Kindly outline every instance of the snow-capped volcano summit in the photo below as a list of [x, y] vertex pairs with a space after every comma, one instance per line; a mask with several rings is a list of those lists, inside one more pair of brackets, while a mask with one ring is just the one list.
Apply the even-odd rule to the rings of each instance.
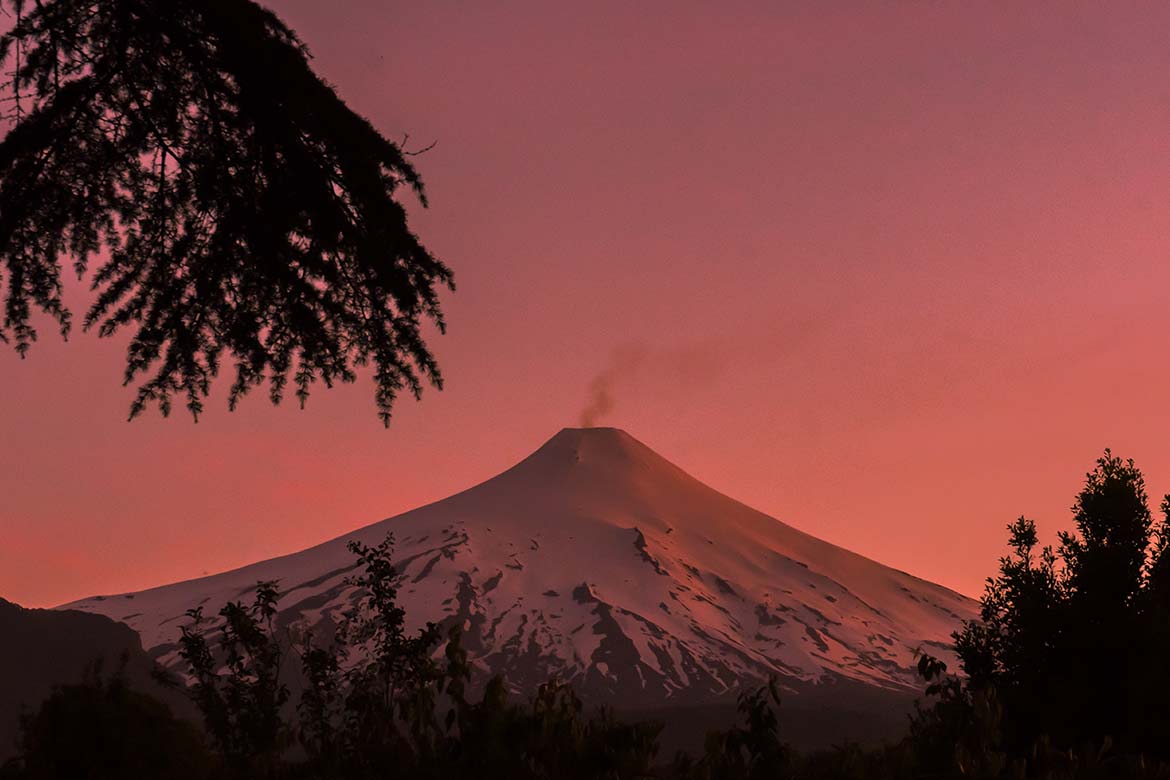
[[478, 486], [306, 550], [225, 573], [132, 594], [89, 598], [67, 606], [124, 621], [141, 633], [143, 645], [165, 664], [175, 663], [175, 644], [186, 609], [202, 604], [210, 615], [228, 600], [247, 599], [258, 580], [278, 579], [283, 592], [281, 623], [315, 623], [345, 608], [355, 596], [345, 580], [355, 565], [345, 543], [354, 538], [373, 545], [393, 531], [397, 567], [404, 577], [399, 596], [411, 622], [461, 623], [470, 657], [484, 673], [502, 674], [515, 689], [528, 691], [553, 675], [572, 681], [586, 698], [627, 704], [697, 703], [727, 696], [743, 685], [777, 673], [790, 686], [844, 678], [885, 689], [917, 689], [914, 652], [921, 648], [946, 659], [949, 634], [976, 611], [972, 600], [810, 536], [705, 486], [623, 431], [611, 428], [563, 429], [524, 461]]

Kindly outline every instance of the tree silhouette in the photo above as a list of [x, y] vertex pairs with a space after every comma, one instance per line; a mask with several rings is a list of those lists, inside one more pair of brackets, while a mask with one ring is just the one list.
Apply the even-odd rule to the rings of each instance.
[[[854, 779], [985, 778], [1055, 780], [1170, 777], [1166, 704], [1170, 694], [1166, 613], [1167, 524], [1151, 520], [1140, 471], [1106, 451], [1074, 505], [1075, 532], [1062, 535], [1060, 547], [1039, 548], [1034, 524], [1023, 518], [1010, 525], [1012, 554], [1005, 557], [983, 600], [984, 620], [969, 623], [957, 638], [966, 677], [948, 673], [944, 663], [925, 655], [918, 662], [928, 701], [915, 710], [906, 739], [874, 749], [848, 744], [810, 754], [797, 753], [781, 740], [778, 684], [745, 691], [739, 698], [740, 723], [708, 735], [705, 753], [693, 761], [683, 754], [670, 766], [654, 766], [661, 724], [624, 722], [605, 709], [589, 716], [570, 685], [551, 679], [525, 704], [512, 704], [504, 680], [493, 677], [473, 699], [472, 669], [455, 626], [444, 642], [434, 624], [410, 634], [396, 599], [401, 576], [392, 563], [392, 539], [375, 546], [352, 544], [357, 572], [346, 580], [356, 598], [327, 644], [301, 633], [301, 698], [294, 712], [281, 668], [295, 634], [278, 620], [276, 584], [260, 582], [253, 604], [228, 603], [211, 622], [195, 607], [179, 643], [191, 694], [204, 716], [211, 752], [195, 730], [171, 717], [164, 704], [99, 679], [61, 689], [25, 721], [20, 756], [0, 768], [3, 780], [69, 777], [323, 780], [377, 778], [512, 780], [608, 780], [655, 777], [683, 780], [753, 780], [757, 778]], [[1103, 624], [1086, 611], [1100, 598], [1122, 614], [1100, 618], [1129, 628], [1125, 639], [1085, 636]], [[1099, 654], [1128, 644], [1123, 656], [1101, 658]]]
[[[357, 598], [325, 644], [307, 632], [300, 637], [301, 695], [295, 714], [283, 706], [289, 690], [280, 682], [281, 657], [294, 637], [278, 635], [274, 618], [277, 593], [274, 583], [260, 582], [254, 605], [227, 604], [216, 622], [205, 621], [198, 607], [188, 613], [193, 622], [184, 627], [179, 654], [187, 664], [192, 696], [203, 714], [211, 740], [230, 777], [331, 778], [475, 778], [507, 780], [584, 780], [645, 777], [650, 770], [662, 725], [650, 722], [624, 723], [606, 709], [589, 716], [571, 687], [553, 679], [540, 687], [527, 707], [509, 702], [503, 679], [488, 680], [478, 701], [470, 700], [471, 671], [457, 625], [447, 632], [445, 645], [438, 627], [428, 623], [416, 633], [408, 633], [397, 595], [400, 576], [391, 562], [392, 536], [376, 546], [350, 543], [358, 572], [346, 580]], [[296, 760], [288, 749], [293, 739], [300, 743], [304, 760]]]
[[282, 709], [289, 696], [288, 688], [280, 679], [283, 648], [273, 629], [278, 593], [274, 582], [262, 582], [257, 585], [254, 604], [228, 603], [220, 611], [218, 651], [208, 639], [210, 624], [199, 606], [186, 612], [191, 624], [182, 627], [178, 650], [189, 671], [189, 693], [203, 715], [207, 733], [230, 771], [242, 778], [271, 776], [283, 750], [292, 742], [292, 735], [282, 716]]
[[[1059, 534], [1059, 546], [1039, 549], [1035, 523], [1022, 517], [1009, 527], [1012, 554], [1001, 561], [999, 575], [989, 580], [982, 603], [981, 620], [967, 624], [955, 641], [972, 696], [992, 694], [1002, 706], [1005, 749], [1019, 757], [1045, 738], [1063, 749], [1108, 742], [1119, 750], [1170, 758], [1170, 676], [1165, 667], [1170, 654], [1170, 614], [1166, 522], [1155, 523], [1149, 511], [1143, 476], [1131, 460], [1125, 462], [1106, 449], [1072, 506], [1074, 530]], [[1170, 497], [1162, 507], [1170, 513]]]
[[228, 397], [231, 409], [247, 391], [267, 381], [272, 403], [279, 403], [290, 380], [302, 405], [314, 383], [354, 382], [358, 367], [372, 363], [378, 415], [388, 425], [393, 402], [404, 389], [419, 397], [425, 381], [441, 387], [441, 373], [421, 334], [426, 320], [444, 328], [437, 289], [454, 286], [452, 274], [412, 234], [399, 196], [405, 187], [426, 204], [422, 182], [403, 150], [353, 111], [310, 68], [306, 49], [291, 29], [252, 0], [35, 0], [0, 0], [0, 9], [16, 16], [12, 28], [0, 38], [0, 64], [14, 74], [3, 95], [11, 125], [0, 146], [0, 278], [4, 297], [0, 336], [23, 355], [37, 337], [33, 309], [42, 310], [67, 336], [73, 320], [62, 299], [62, 263], [70, 262], [80, 278], [87, 274], [96, 296], [82, 323], [104, 337], [131, 328], [124, 380], [138, 385], [130, 417], [152, 402], [166, 415], [178, 395], [196, 418], [226, 356], [235, 369]]
[[167, 706], [149, 696], [130, 689], [119, 673], [106, 680], [96, 665], [90, 669], [81, 683], [57, 688], [38, 710], [24, 719], [19, 758], [0, 769], [0, 777], [27, 780], [57, 780], [61, 778], [90, 778], [94, 780], [205, 780], [213, 776], [214, 763], [194, 725], [174, 717]]
[[694, 763], [685, 755], [676, 758], [675, 772], [683, 776], [701, 780], [779, 780], [792, 775], [792, 750], [780, 739], [778, 710], [781, 705], [777, 679], [771, 678], [765, 686], [743, 692], [739, 695], [737, 708], [744, 725], [734, 725], [728, 729], [712, 731], [707, 735], [704, 754], [700, 760]]

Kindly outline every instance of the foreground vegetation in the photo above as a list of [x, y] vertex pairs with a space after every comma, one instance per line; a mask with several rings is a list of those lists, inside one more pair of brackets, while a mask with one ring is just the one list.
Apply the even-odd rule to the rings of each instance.
[[[1105, 451], [1073, 505], [1074, 530], [1059, 535], [1057, 545], [1040, 547], [1034, 522], [1022, 518], [1009, 526], [1011, 552], [983, 596], [981, 617], [954, 635], [963, 675], [955, 675], [930, 655], [919, 660], [926, 693], [900, 742], [872, 748], [850, 745], [803, 756], [783, 742], [783, 710], [775, 680], [740, 696], [740, 722], [708, 736], [701, 756], [659, 756], [660, 723], [625, 722], [606, 709], [587, 713], [570, 686], [550, 680], [526, 703], [511, 700], [502, 680], [494, 679], [476, 696], [470, 696], [471, 670], [457, 629], [444, 636], [434, 623], [409, 635], [397, 599], [398, 576], [391, 563], [391, 539], [375, 547], [351, 544], [360, 574], [353, 579], [362, 600], [327, 637], [293, 635], [277, 624], [277, 584], [259, 583], [252, 604], [228, 603], [213, 622], [194, 608], [179, 647], [188, 671], [186, 689], [203, 716], [203, 731], [175, 717], [160, 703], [96, 672], [80, 685], [60, 688], [24, 722], [20, 757], [0, 770], [4, 780], [52, 778], [302, 779], [427, 778], [666, 778], [716, 780], [784, 778], [1170, 778], [1170, 534], [1166, 520], [1153, 520], [1139, 469]], [[1161, 508], [1170, 517], [1170, 496]]]

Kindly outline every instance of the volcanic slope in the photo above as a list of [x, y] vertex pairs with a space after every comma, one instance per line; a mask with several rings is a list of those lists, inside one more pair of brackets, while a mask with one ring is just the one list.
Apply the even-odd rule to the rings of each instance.
[[966, 597], [813, 537], [707, 487], [623, 431], [611, 428], [564, 429], [518, 465], [476, 487], [303, 551], [212, 576], [129, 594], [92, 597], [66, 606], [122, 620], [140, 633], [145, 648], [165, 666], [177, 666], [176, 642], [188, 608], [200, 605], [211, 615], [227, 600], [248, 599], [257, 581], [278, 579], [282, 592], [280, 623], [314, 625], [335, 617], [354, 602], [356, 592], [345, 580], [354, 573], [348, 539], [374, 544], [393, 532], [396, 564], [403, 577], [400, 599], [414, 627], [428, 620], [463, 626], [465, 647], [479, 672], [503, 675], [513, 690], [527, 693], [552, 676], [571, 681], [587, 700], [632, 706], [693, 705], [732, 698], [741, 687], [775, 674], [792, 692], [816, 683], [855, 683], [895, 692], [921, 690], [914, 669], [917, 649], [952, 661], [947, 641], [962, 619], [974, 617], [976, 604]]

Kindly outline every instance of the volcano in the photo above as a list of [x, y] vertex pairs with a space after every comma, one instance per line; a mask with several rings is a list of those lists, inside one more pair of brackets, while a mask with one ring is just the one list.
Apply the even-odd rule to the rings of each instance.
[[399, 596], [410, 623], [460, 624], [472, 664], [483, 675], [502, 675], [515, 692], [529, 692], [552, 675], [571, 682], [586, 701], [640, 707], [734, 702], [737, 691], [775, 674], [790, 693], [834, 685], [909, 694], [922, 688], [915, 673], [916, 653], [924, 651], [950, 661], [949, 637], [962, 621], [975, 616], [975, 603], [966, 597], [818, 539], [736, 501], [701, 483], [625, 432], [612, 428], [563, 429], [525, 460], [488, 481], [451, 497], [360, 529], [304, 551], [215, 575], [135, 593], [87, 598], [66, 606], [122, 620], [140, 633], [144, 648], [164, 666], [177, 666], [176, 643], [186, 610], [201, 604], [209, 615], [229, 600], [248, 600], [258, 580], [280, 580], [280, 623], [311, 626], [331, 620], [352, 604], [357, 594], [346, 580], [355, 570], [348, 540], [374, 544], [394, 533], [396, 565], [403, 578]]

